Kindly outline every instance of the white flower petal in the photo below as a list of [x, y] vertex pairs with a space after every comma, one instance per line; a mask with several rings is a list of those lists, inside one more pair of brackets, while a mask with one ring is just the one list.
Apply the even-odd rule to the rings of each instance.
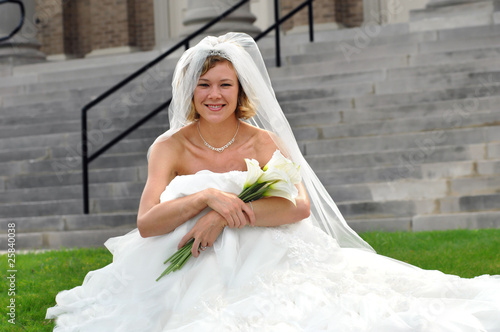
[[268, 170], [278, 169], [286, 172], [290, 180], [294, 184], [298, 184], [301, 180], [300, 170], [300, 166], [296, 166], [292, 161], [284, 157], [278, 149], [273, 155], [273, 156], [266, 166], [264, 167], [264, 171], [270, 171]]
[[280, 181], [291, 182], [289, 177], [287, 173], [280, 169], [272, 168], [270, 168], [266, 171], [259, 177], [258, 182], [261, 183], [265, 182], [269, 183], [277, 181]]
[[247, 167], [247, 177], [245, 181], [244, 188], [244, 189], [250, 186], [256, 182], [261, 176], [264, 172], [260, 167], [259, 163], [257, 160], [253, 159], [245, 159], [245, 160]]
[[290, 182], [278, 181], [278, 182], [271, 184], [266, 191], [263, 196], [268, 197], [281, 197], [287, 199], [293, 203], [294, 205], [296, 204], [295, 199], [295, 198], [298, 194], [298, 190], [297, 189], [294, 185], [290, 184]]

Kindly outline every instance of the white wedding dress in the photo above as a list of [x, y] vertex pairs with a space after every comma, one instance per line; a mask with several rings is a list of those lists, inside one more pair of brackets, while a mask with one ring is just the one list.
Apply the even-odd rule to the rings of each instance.
[[[165, 268], [163, 261], [175, 252], [180, 241], [198, 219], [193, 218], [169, 234], [150, 238], [142, 238], [137, 230], [107, 241], [106, 245], [113, 254], [113, 263], [103, 268], [89, 273], [81, 286], [57, 294], [57, 306], [48, 309], [46, 318], [57, 318], [57, 326], [54, 331], [125, 332], [188, 331], [356, 331], [426, 331], [500, 331], [500, 276], [483, 276], [472, 279], [464, 279], [434, 271], [428, 271], [363, 250], [340, 248], [335, 240], [306, 220], [294, 224], [277, 227], [248, 227], [241, 229], [225, 228], [213, 246], [200, 254], [199, 258], [191, 258], [182, 269], [155, 281]], [[241, 191], [247, 172], [212, 173], [208, 170], [192, 175], [176, 176], [161, 196], [161, 201], [167, 201], [211, 187], [237, 194]]]

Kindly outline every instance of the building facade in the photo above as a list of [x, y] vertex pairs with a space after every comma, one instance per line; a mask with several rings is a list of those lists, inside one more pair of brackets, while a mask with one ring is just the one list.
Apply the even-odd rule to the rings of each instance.
[[[16, 53], [25, 47], [30, 49], [30, 56], [39, 60], [44, 57], [48, 60], [56, 61], [69, 59], [167, 48], [180, 38], [189, 34], [238, 2], [237, 0], [23, 0], [27, 13], [24, 31], [11, 42], [16, 45]], [[408, 12], [413, 9], [424, 8], [430, 0], [414, 0], [410, 1], [394, 0], [314, 0], [313, 9], [316, 29], [337, 29], [357, 27], [368, 21], [384, 24], [408, 21]], [[226, 20], [208, 32], [212, 34], [230, 30], [247, 32], [253, 34], [266, 28], [274, 22], [274, 0], [252, 0]], [[281, 27], [284, 33], [292, 33], [304, 31], [309, 16], [305, 8]], [[280, 0], [280, 12], [283, 16], [304, 0]], [[7, 17], [15, 9], [2, 6], [0, 12]], [[0, 25], [0, 32], [3, 34], [10, 29], [5, 19]], [[8, 53], [4, 46], [3, 53]], [[35, 57], [32, 52], [37, 52]]]

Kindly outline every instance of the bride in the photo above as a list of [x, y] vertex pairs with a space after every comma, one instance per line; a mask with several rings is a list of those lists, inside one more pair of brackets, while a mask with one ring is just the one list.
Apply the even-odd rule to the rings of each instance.
[[[472, 279], [463, 279], [436, 271], [428, 271], [376, 254], [371, 247], [349, 228], [336, 206], [304, 158], [276, 99], [261, 55], [253, 38], [241, 33], [229, 33], [220, 37], [207, 37], [183, 54], [176, 67], [173, 79], [173, 98], [169, 109], [170, 129], [155, 141], [149, 151], [148, 176], [138, 211], [137, 229], [121, 237], [109, 239], [105, 244], [113, 254], [113, 263], [101, 269], [89, 272], [82, 285], [56, 295], [57, 306], [47, 309], [47, 318], [57, 318], [55, 331], [354, 331], [500, 331], [500, 277], [483, 276]], [[302, 182], [297, 185], [295, 204], [281, 197], [269, 197], [246, 203], [238, 198], [246, 178], [245, 158], [257, 160], [262, 167], [276, 153], [281, 153], [300, 167]], [[192, 257], [183, 268], [155, 281], [165, 268], [163, 261], [193, 238]]]

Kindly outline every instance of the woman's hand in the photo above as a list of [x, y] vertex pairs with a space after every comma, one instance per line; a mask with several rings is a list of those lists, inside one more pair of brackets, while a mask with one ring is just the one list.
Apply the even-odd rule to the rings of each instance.
[[251, 207], [246, 204], [234, 194], [221, 191], [213, 188], [205, 189], [206, 204], [215, 211], [219, 213], [225, 220], [228, 227], [233, 228], [241, 228], [250, 223], [251, 227], [255, 225], [255, 216]]
[[178, 249], [182, 248], [190, 239], [194, 238], [194, 241], [191, 252], [194, 257], [198, 257], [200, 252], [200, 247], [208, 247], [212, 246], [215, 241], [218, 237], [226, 225], [225, 219], [216, 211], [211, 211], [207, 213], [207, 214], [200, 218], [190, 231], [183, 237], [178, 246]]

